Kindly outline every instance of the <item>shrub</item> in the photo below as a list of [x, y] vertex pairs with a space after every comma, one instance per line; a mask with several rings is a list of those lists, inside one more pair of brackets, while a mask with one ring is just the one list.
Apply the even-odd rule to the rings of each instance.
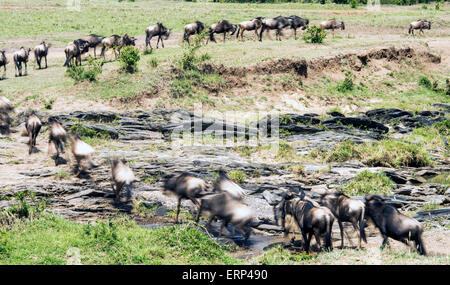
[[418, 82], [419, 85], [424, 87], [430, 90], [434, 89], [433, 88], [433, 86], [430, 80], [426, 77], [421, 77]]
[[246, 177], [244, 172], [240, 170], [233, 170], [229, 172], [228, 175], [230, 178], [232, 180], [237, 183], [244, 183]]
[[135, 48], [132, 46], [127, 46], [122, 49], [120, 56], [119, 54], [119, 61], [123, 69], [124, 70], [129, 73], [133, 73], [137, 71], [137, 63], [138, 63], [140, 59], [139, 50]]
[[323, 28], [317, 26], [311, 25], [309, 26], [308, 26], [303, 36], [304, 41], [308, 43], [322, 43], [327, 34], [327, 32], [323, 30]]
[[356, 0], [352, 0], [350, 3], [351, 8], [355, 9], [357, 7], [358, 3], [358, 1]]
[[344, 93], [353, 90], [355, 85], [353, 81], [351, 72], [346, 72], [346, 76], [343, 82], [342, 82], [337, 86], [337, 90], [340, 92]]
[[392, 190], [395, 189], [396, 185], [394, 182], [383, 173], [373, 173], [367, 170], [364, 170], [355, 177], [349, 182], [341, 187], [343, 193], [349, 196], [363, 195], [370, 194], [383, 194], [388, 195], [392, 194]]
[[326, 156], [325, 160], [328, 162], [342, 162], [353, 159], [358, 159], [360, 158], [360, 154], [358, 149], [358, 145], [357, 145], [350, 140], [346, 140], [339, 144], [334, 147]]
[[158, 62], [156, 58], [154, 57], [152, 57], [148, 62], [151, 67], [156, 68], [158, 66]]
[[70, 127], [70, 132], [74, 133], [83, 138], [100, 138], [104, 139], [111, 138], [111, 136], [109, 132], [97, 130], [87, 127], [80, 122], [77, 122]]
[[88, 81], [92, 82], [97, 80], [98, 75], [102, 73], [102, 67], [105, 61], [101, 60], [95, 60], [90, 56], [89, 56], [87, 69], [86, 69], [82, 66], [72, 66], [66, 70], [66, 76], [70, 77], [75, 80], [76, 83], [87, 80]]

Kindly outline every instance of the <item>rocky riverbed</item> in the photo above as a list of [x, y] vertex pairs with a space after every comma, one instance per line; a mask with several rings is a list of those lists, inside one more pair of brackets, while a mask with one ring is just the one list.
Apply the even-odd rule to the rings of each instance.
[[[304, 174], [297, 175], [286, 169], [287, 162], [257, 163], [233, 151], [233, 146], [204, 143], [199, 145], [182, 143], [191, 131], [201, 129], [203, 137], [214, 137], [221, 133], [242, 141], [259, 138], [259, 132], [263, 131], [268, 141], [274, 138], [268, 135], [276, 126], [284, 141], [296, 143], [295, 151], [299, 154], [307, 154], [317, 148], [330, 149], [337, 143], [350, 139], [357, 143], [372, 142], [388, 137], [401, 139], [419, 126], [427, 126], [446, 120], [450, 111], [450, 105], [436, 104], [434, 110], [415, 113], [397, 109], [377, 109], [351, 117], [335, 112], [325, 117], [314, 114], [285, 114], [277, 116], [269, 116], [246, 125], [241, 125], [198, 116], [185, 110], [160, 110], [117, 113], [109, 112], [74, 112], [67, 114], [60, 114], [41, 112], [37, 113], [45, 125], [51, 116], [57, 119], [69, 129], [74, 127], [91, 130], [102, 138], [95, 148], [94, 162], [100, 166], [78, 177], [73, 176], [73, 160], [67, 148], [62, 165], [56, 166], [47, 153], [47, 130], [40, 134], [35, 152], [30, 157], [26, 150], [27, 137], [21, 136], [24, 118], [29, 114], [25, 112], [16, 115], [13, 122], [11, 135], [0, 137], [0, 208], [5, 209], [13, 205], [15, 193], [25, 190], [33, 191], [37, 197], [47, 199], [47, 210], [72, 220], [84, 221], [124, 214], [132, 216], [141, 224], [171, 224], [173, 219], [169, 215], [176, 205], [176, 199], [162, 194], [162, 178], [168, 174], [185, 171], [193, 172], [211, 183], [216, 179], [215, 171], [221, 168], [230, 171], [239, 171], [245, 175], [245, 181], [241, 184], [247, 193], [245, 200], [258, 214], [254, 224], [257, 233], [276, 234], [282, 229], [274, 222], [273, 209], [286, 191], [303, 192], [313, 199], [318, 199], [322, 193], [337, 190], [339, 186], [349, 181], [362, 171], [383, 172], [397, 184], [389, 198], [390, 202], [405, 213], [413, 213], [419, 221], [428, 222], [437, 227], [448, 227], [450, 214], [450, 192], [448, 184], [450, 169], [448, 149], [438, 149], [430, 151], [434, 161], [433, 167], [405, 168], [369, 167], [358, 161], [325, 163], [303, 162]], [[114, 195], [110, 183], [110, 167], [108, 159], [112, 157], [125, 157], [141, 181], [133, 185], [128, 196], [124, 194], [119, 205], [113, 202]], [[152, 210], [152, 215], [143, 217], [135, 210], [137, 203]], [[191, 201], [184, 201], [183, 208], [187, 211], [194, 210]], [[423, 211], [423, 205], [435, 205], [438, 209]], [[444, 183], [434, 182], [432, 177], [444, 176]]]

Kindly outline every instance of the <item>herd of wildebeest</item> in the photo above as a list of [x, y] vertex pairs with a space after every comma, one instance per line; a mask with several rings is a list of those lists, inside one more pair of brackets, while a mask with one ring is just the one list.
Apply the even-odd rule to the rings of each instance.
[[[339, 192], [323, 194], [319, 203], [307, 197], [301, 191], [297, 193], [290, 192], [285, 194], [281, 202], [273, 208], [275, 219], [282, 227], [286, 235], [299, 229], [303, 238], [304, 249], [309, 252], [311, 239], [313, 234], [320, 251], [322, 237], [326, 249], [332, 250], [332, 227], [335, 220], [339, 224], [342, 247], [344, 243], [344, 222], [349, 222], [359, 234], [359, 248], [362, 240], [366, 242], [365, 228], [370, 220], [379, 229], [383, 238], [382, 247], [388, 244], [389, 237], [407, 244], [413, 240], [418, 253], [425, 255], [425, 250], [422, 239], [423, 228], [419, 222], [412, 218], [402, 214], [394, 207], [387, 203], [381, 195], [367, 195], [364, 202], [353, 199]], [[220, 236], [229, 223], [241, 233], [246, 245], [252, 230], [255, 220], [254, 210], [243, 201], [247, 193], [229, 178], [224, 170], [219, 170], [219, 176], [211, 188], [205, 180], [190, 173], [180, 173], [166, 176], [163, 190], [175, 194], [178, 198], [177, 210], [175, 221], [178, 222], [181, 203], [184, 198], [193, 202], [197, 209], [196, 222], [204, 211], [209, 213], [208, 228], [214, 219], [222, 220]], [[216, 42], [214, 34], [223, 34], [224, 42], [227, 34], [236, 34], [236, 38], [242, 40], [245, 31], [254, 31], [256, 40], [262, 41], [263, 31], [276, 30], [276, 39], [281, 41], [282, 29], [291, 28], [296, 39], [298, 28], [305, 30], [310, 20], [296, 16], [270, 18], [258, 17], [235, 25], [226, 20], [221, 20], [210, 26], [208, 40]], [[77, 135], [66, 130], [60, 122], [50, 117], [49, 122], [50, 128], [48, 144], [48, 150], [57, 167], [64, 152], [64, 146], [70, 142], [72, 154], [76, 162], [74, 170], [77, 177], [93, 168], [98, 167], [90, 159], [95, 150]], [[91, 34], [71, 42], [65, 49], [66, 59], [64, 66], [81, 65], [81, 55], [93, 48], [96, 57], [96, 47], [101, 47], [101, 56], [105, 57], [105, 52], [111, 48], [116, 56], [124, 46], [135, 45], [136, 38], [126, 34], [122, 36], [114, 35], [107, 37]], [[115, 203], [120, 203], [120, 194], [123, 188], [130, 190], [131, 183], [138, 181], [125, 159], [110, 159], [112, 186], [115, 195]], [[43, 124], [34, 111], [26, 119], [23, 134], [28, 136], [28, 152], [31, 156]], [[10, 101], [5, 97], [0, 97], [0, 134], [9, 135], [11, 119], [9, 115], [14, 109]], [[157, 46], [170, 36], [170, 30], [161, 23], [146, 28], [145, 46], [152, 48], [150, 41], [154, 37], [158, 37]], [[22, 62], [26, 71], [31, 49], [22, 47], [12, 55], [18, 75], [22, 77]], [[190, 37], [205, 31], [205, 24], [197, 21], [184, 27], [183, 40], [190, 44]], [[47, 56], [50, 45], [44, 41], [34, 48], [34, 56], [40, 70], [43, 58], [47, 69]], [[345, 29], [344, 21], [328, 20], [318, 24], [324, 29]], [[413, 34], [415, 29], [431, 29], [431, 22], [424, 20], [411, 22], [408, 33]], [[4, 50], [0, 50], [0, 65], [6, 73], [7, 60]]]
[[[282, 33], [283, 29], [289, 29], [293, 30], [294, 38], [297, 39], [297, 29], [305, 30], [309, 24], [309, 20], [295, 15], [286, 17], [284, 16], [278, 16], [274, 18], [255, 17], [251, 20], [241, 22], [237, 25], [231, 23], [227, 20], [223, 19], [211, 25], [208, 30], [209, 40], [216, 42], [214, 34], [223, 34], [224, 43], [227, 34], [234, 35], [236, 32], [236, 38], [243, 40], [243, 35], [245, 31], [254, 31], [256, 40], [262, 41], [263, 31], [276, 30], [276, 39], [281, 40]], [[64, 50], [66, 56], [66, 60], [63, 66], [81, 65], [81, 55], [88, 52], [90, 48], [94, 48], [94, 57], [96, 57], [96, 48], [101, 46], [101, 54], [105, 59], [105, 54], [108, 49], [113, 49], [116, 58], [124, 46], [135, 46], [136, 42], [136, 38], [125, 34], [124, 36], [114, 35], [109, 37], [105, 37], [94, 34], [86, 36], [69, 43]], [[145, 46], [152, 48], [150, 40], [154, 37], [158, 38], [156, 46], [158, 48], [160, 40], [164, 49], [164, 40], [169, 38], [171, 31], [161, 23], [149, 26], [146, 30]], [[13, 53], [13, 58], [15, 66], [15, 76], [22, 76], [22, 63], [25, 67], [25, 74], [27, 71], [27, 64], [31, 52], [31, 48], [19, 47], [21, 48]], [[202, 33], [205, 29], [205, 24], [199, 21], [184, 26], [183, 41], [190, 43], [190, 36]], [[43, 41], [39, 45], [34, 48], [34, 55], [39, 69], [41, 69], [41, 61], [45, 58], [45, 68], [47, 68], [47, 57], [50, 44]], [[410, 23], [408, 33], [414, 35], [414, 30], [418, 29], [422, 34], [424, 29], [431, 29], [431, 21], [419, 19]], [[333, 19], [320, 22], [318, 26], [323, 29], [332, 30], [345, 29], [344, 22]], [[0, 68], [3, 66], [5, 74], [8, 60], [5, 54], [5, 50], [0, 50]]]
[[[370, 220], [378, 228], [383, 238], [382, 247], [388, 244], [388, 238], [392, 238], [408, 245], [410, 241], [414, 241], [415, 247], [420, 254], [426, 255], [422, 239], [423, 228], [418, 221], [401, 213], [380, 195], [365, 195], [365, 203], [338, 192], [329, 193], [322, 195], [320, 204], [306, 196], [304, 192], [287, 192], [280, 203], [274, 207], [274, 215], [276, 222], [282, 226], [286, 236], [298, 228], [303, 236], [303, 247], [309, 253], [311, 239], [313, 235], [320, 251], [322, 237], [326, 250], [332, 250], [332, 227], [335, 220], [339, 224], [342, 248], [344, 244], [344, 222], [349, 222], [359, 234], [359, 248], [362, 240], [366, 242], [365, 228]], [[247, 245], [249, 237], [256, 222], [254, 211], [244, 200], [247, 192], [229, 178], [225, 171], [221, 169], [217, 180], [211, 188], [205, 180], [193, 174], [186, 172], [168, 175], [165, 179], [163, 190], [166, 194], [176, 194], [178, 201], [175, 222], [178, 223], [181, 202], [184, 198], [190, 200], [197, 207], [196, 222], [204, 211], [209, 213], [208, 229], [215, 218], [222, 221], [220, 233], [230, 224], [243, 235], [244, 245]], [[70, 143], [72, 155], [76, 162], [73, 168], [73, 172], [77, 178], [83, 178], [82, 173], [87, 174], [94, 168], [99, 167], [91, 160], [94, 149], [76, 134], [66, 130], [63, 125], [51, 116], [48, 121], [49, 126], [48, 153], [54, 160], [56, 166], [71, 160], [67, 154], [67, 160], [63, 158], [64, 146]], [[133, 182], [139, 182], [124, 158], [113, 158], [108, 160], [111, 166], [111, 184], [115, 197], [114, 203], [121, 203], [120, 196], [122, 189], [127, 190], [127, 202], [131, 196], [131, 186]], [[37, 138], [43, 125], [42, 120], [32, 111], [27, 117], [22, 132], [22, 136], [28, 136], [28, 154], [32, 155], [36, 147]], [[6, 97], [0, 96], [0, 134], [9, 136], [11, 120], [10, 113], [14, 113], [13, 105]]]

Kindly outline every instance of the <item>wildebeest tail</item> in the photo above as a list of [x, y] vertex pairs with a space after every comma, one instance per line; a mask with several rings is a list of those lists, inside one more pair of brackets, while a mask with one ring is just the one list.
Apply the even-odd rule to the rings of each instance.
[[265, 29], [265, 27], [264, 22], [261, 27], [259, 38], [259, 41], [262, 41], [262, 36]]
[[332, 242], [331, 238], [333, 222], [334, 222], [334, 218], [330, 216], [328, 216], [326, 220], [327, 223], [326, 228], [327, 228], [325, 236], [325, 248], [329, 250], [332, 250]]
[[68, 55], [70, 56], [67, 56], [67, 58], [63, 66], [68, 66], [69, 63], [73, 56], [72, 55]]
[[408, 32], [408, 34], [411, 34], [412, 32], [412, 25], [410, 25]]
[[367, 241], [365, 231], [365, 221], [364, 223], [365, 215], [365, 210], [363, 207], [360, 216], [360, 226], [359, 224], [360, 230], [360, 236], [362, 240], [366, 243], [367, 243]]
[[238, 39], [240, 30], [242, 28], [238, 27], [236, 35], [236, 39]]

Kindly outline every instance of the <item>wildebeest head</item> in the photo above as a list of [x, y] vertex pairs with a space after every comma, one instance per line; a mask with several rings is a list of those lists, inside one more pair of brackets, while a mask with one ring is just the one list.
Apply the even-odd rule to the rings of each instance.
[[374, 214], [374, 212], [382, 211], [382, 209], [385, 205], [385, 200], [382, 196], [374, 194], [367, 194], [365, 198], [365, 202], [367, 213], [370, 215]]
[[341, 30], [345, 30], [345, 26], [343, 21], [340, 21]]
[[135, 39], [135, 37], [131, 37], [126, 34], [122, 37], [123, 43], [126, 46], [135, 46], [136, 37]]
[[165, 41], [166, 40], [169, 38], [170, 34], [170, 30], [166, 28], [163, 24], [158, 22], [156, 25], [158, 26], [160, 36], [164, 37]]
[[233, 24], [231, 26], [231, 35], [232, 35], [236, 32], [237, 28], [237, 25]]
[[89, 42], [82, 39], [78, 39], [73, 42], [82, 54], [89, 51]]
[[196, 21], [197, 27], [197, 33], [201, 33], [205, 28], [205, 26], [202, 22], [198, 21]]
[[424, 20], [423, 23], [424, 23], [424, 27], [425, 29], [429, 29], [430, 31], [431, 27], [431, 21]]

